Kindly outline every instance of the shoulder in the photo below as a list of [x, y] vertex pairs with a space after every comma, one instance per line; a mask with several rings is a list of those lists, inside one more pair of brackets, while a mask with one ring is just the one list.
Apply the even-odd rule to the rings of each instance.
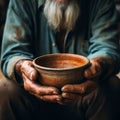
[[[107, 7], [115, 5], [114, 0], [90, 0], [90, 7], [91, 5], [92, 9], [94, 7], [99, 8], [103, 8], [101, 7], [107, 6]], [[89, 0], [86, 0], [88, 1], [89, 1]]]
[[87, 0], [85, 1], [89, 2], [89, 7], [88, 5], [89, 11], [89, 13], [92, 14], [105, 13], [103, 12], [109, 11], [110, 12], [115, 9], [115, 4], [113, 0]]
[[[41, 1], [43, 0], [10, 0], [9, 5], [12, 6], [27, 6], [25, 7], [30, 6], [36, 6], [37, 8], [37, 4], [38, 5], [40, 1]], [[41, 2], [41, 3], [42, 3], [43, 2]]]
[[29, 12], [34, 10], [35, 12], [37, 10], [40, 5], [42, 5], [44, 0], [10, 0], [9, 4], [9, 8], [11, 8], [15, 10], [16, 11], [29, 11]]

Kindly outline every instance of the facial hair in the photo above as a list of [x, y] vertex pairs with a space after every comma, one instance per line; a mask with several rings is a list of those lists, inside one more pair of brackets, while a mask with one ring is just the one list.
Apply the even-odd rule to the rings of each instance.
[[72, 0], [68, 2], [64, 2], [60, 3], [56, 2], [56, 0], [46, 0], [46, 2], [44, 8], [44, 14], [47, 19], [49, 26], [53, 29], [59, 31], [62, 29], [67, 30], [65, 31], [69, 31], [73, 30], [77, 20], [80, 14], [80, 8], [78, 4], [77, 0]]

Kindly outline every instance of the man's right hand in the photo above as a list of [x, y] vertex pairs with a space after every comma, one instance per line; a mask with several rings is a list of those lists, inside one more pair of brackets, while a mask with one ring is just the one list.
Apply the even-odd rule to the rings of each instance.
[[60, 98], [61, 100], [61, 97], [59, 93], [59, 90], [57, 88], [53, 87], [44, 86], [39, 83], [37, 83], [38, 78], [38, 74], [37, 70], [33, 67], [32, 61], [28, 60], [21, 60], [17, 62], [15, 68], [17, 75], [18, 75], [22, 78], [24, 87], [24, 89], [30, 93], [31, 94], [44, 101], [51, 102], [57, 102]]

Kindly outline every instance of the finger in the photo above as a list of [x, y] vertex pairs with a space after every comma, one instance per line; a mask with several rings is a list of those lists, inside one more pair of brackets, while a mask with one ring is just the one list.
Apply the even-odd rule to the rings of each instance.
[[[83, 96], [80, 94], [67, 93], [63, 92], [62, 95], [63, 99], [64, 98], [68, 100], [66, 101], [71, 100], [73, 101], [82, 99]], [[64, 101], [65, 103], [65, 100]]]
[[66, 85], [60, 90], [63, 92], [74, 93], [78, 93], [82, 94], [86, 91], [85, 90], [83, 86], [78, 84], [74, 85], [69, 84], [71, 85]]
[[34, 81], [35, 80], [38, 78], [38, 72], [37, 71], [33, 66], [31, 61], [27, 62], [29, 61], [26, 61], [22, 64], [21, 69], [22, 73], [24, 73], [29, 79]]
[[42, 96], [34, 95], [44, 101], [49, 102], [57, 102], [59, 98], [60, 100], [61, 98], [61, 96], [57, 95], [44, 95]]
[[98, 86], [96, 82], [88, 80], [89, 81], [86, 81], [80, 84], [69, 85], [65, 85], [61, 90], [62, 92], [75, 93], [82, 94], [80, 95], [88, 93], [93, 90], [97, 88]]
[[55, 95], [59, 94], [59, 90], [57, 88], [53, 87], [43, 86], [39, 84], [35, 83], [27, 78], [27, 75], [26, 77], [24, 73], [23, 75], [24, 80], [25, 78], [24, 83], [24, 88], [28, 91], [33, 94], [36, 94], [40, 96], [43, 95]]
[[84, 73], [85, 78], [89, 79], [99, 76], [101, 73], [101, 68], [100, 64], [99, 64], [96, 62], [91, 61], [91, 66], [86, 69]]
[[101, 72], [100, 68], [96, 66], [94, 66], [90, 67], [90, 68], [85, 70], [84, 74], [85, 78], [90, 79], [98, 76], [102, 73]]

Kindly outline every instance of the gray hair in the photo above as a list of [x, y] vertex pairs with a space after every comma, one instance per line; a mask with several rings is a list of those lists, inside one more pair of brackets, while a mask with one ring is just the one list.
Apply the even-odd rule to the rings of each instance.
[[75, 25], [77, 19], [78, 19], [80, 12], [80, 10], [77, 0], [72, 0], [68, 3], [58, 3], [54, 0], [46, 0], [46, 2], [44, 8], [44, 14], [48, 21], [48, 23], [50, 26], [51, 27], [55, 30], [59, 31], [61, 29], [69, 30], [69, 31], [73, 29]]

